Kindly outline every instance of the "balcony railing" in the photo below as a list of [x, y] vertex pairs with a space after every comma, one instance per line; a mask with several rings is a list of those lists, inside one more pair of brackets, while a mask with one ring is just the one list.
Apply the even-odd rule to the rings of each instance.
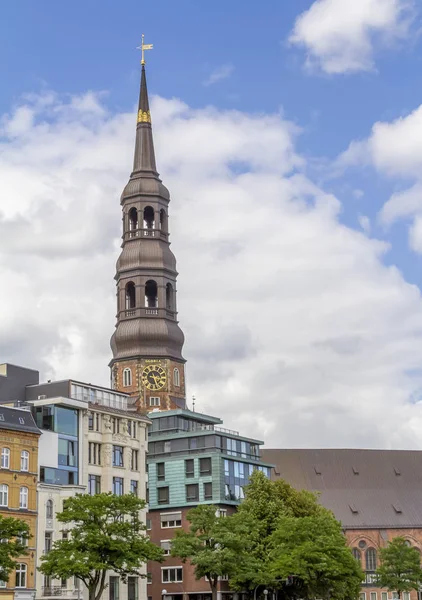
[[50, 586], [46, 587], [42, 587], [42, 597], [65, 597], [70, 598], [78, 596], [78, 590], [74, 588], [69, 589], [64, 587], [58, 586]]
[[362, 585], [367, 586], [376, 586], [377, 578], [376, 572], [374, 571], [366, 571], [365, 573], [365, 577], [362, 582]]

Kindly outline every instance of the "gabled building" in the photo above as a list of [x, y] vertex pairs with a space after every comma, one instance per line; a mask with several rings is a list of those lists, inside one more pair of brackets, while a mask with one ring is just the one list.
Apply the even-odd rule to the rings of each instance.
[[[379, 564], [379, 551], [395, 537], [402, 536], [422, 554], [422, 452], [407, 450], [322, 449], [269, 449], [263, 451], [263, 458], [276, 466], [271, 473], [274, 480], [282, 478], [298, 489], [305, 489], [318, 493], [322, 505], [331, 510], [342, 525], [348, 542], [356, 559], [360, 564], [365, 573], [359, 600], [397, 600], [397, 594], [377, 587], [375, 583], [375, 572]], [[418, 600], [417, 592], [403, 595], [403, 600]]]
[[22, 520], [29, 525], [30, 535], [27, 546], [28, 553], [16, 560], [17, 565], [15, 571], [11, 573], [8, 582], [0, 582], [0, 600], [32, 600], [35, 594], [36, 564], [38, 456], [38, 446], [41, 433], [29, 411], [0, 405], [0, 514], [4, 517], [11, 517]]
[[[165, 553], [169, 555], [171, 539], [179, 528], [188, 529], [187, 514], [191, 508], [200, 504], [217, 505], [221, 518], [234, 511], [243, 498], [243, 489], [254, 470], [258, 469], [270, 476], [271, 465], [262, 461], [260, 449], [262, 441], [241, 436], [238, 432], [223, 428], [221, 419], [183, 409], [160, 411], [150, 413], [148, 468], [149, 505], [148, 524], [152, 541], [163, 548]], [[210, 586], [205, 579], [196, 580], [191, 564], [183, 564], [179, 559], [168, 557], [163, 564], [150, 562], [149, 567], [148, 597], [154, 600], [161, 600], [164, 595], [167, 600], [211, 600]], [[219, 585], [220, 599], [232, 597], [225, 579]]]

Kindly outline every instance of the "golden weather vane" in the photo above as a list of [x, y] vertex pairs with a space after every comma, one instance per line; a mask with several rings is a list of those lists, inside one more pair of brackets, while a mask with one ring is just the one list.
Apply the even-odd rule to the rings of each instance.
[[141, 50], [141, 64], [144, 65], [145, 65], [144, 51], [147, 50], [152, 50], [153, 48], [153, 44], [144, 44], [144, 34], [142, 34], [142, 39], [141, 46], [137, 47], [137, 49]]

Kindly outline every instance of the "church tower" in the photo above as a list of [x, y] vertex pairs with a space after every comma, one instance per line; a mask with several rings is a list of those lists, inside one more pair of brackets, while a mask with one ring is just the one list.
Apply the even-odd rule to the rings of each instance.
[[[137, 121], [133, 171], [121, 197], [123, 223], [122, 250], [116, 266], [117, 298], [117, 323], [111, 342], [113, 357], [110, 363], [113, 388], [136, 397], [139, 410], [152, 410], [156, 408], [163, 410], [185, 407], [185, 361], [182, 355], [184, 337], [177, 320], [176, 287], [177, 274], [175, 257], [170, 249], [169, 234], [169, 192], [160, 180], [156, 166], [144, 60], [142, 59], [141, 81]], [[143, 43], [142, 50], [149, 49]]]

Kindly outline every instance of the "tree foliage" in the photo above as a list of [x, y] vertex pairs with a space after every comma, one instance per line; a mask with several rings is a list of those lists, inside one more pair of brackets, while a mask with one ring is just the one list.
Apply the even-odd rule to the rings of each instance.
[[248, 590], [252, 594], [265, 589], [277, 591], [279, 598], [331, 598], [335, 600], [354, 600], [359, 594], [363, 573], [348, 547], [340, 526], [332, 513], [319, 505], [316, 495], [305, 491], [298, 491], [283, 481], [271, 482], [260, 472], [255, 472], [245, 490], [245, 498], [234, 515], [224, 518], [217, 518], [215, 506], [201, 505], [191, 510], [187, 515], [191, 525], [189, 532], [178, 532], [172, 542], [172, 555], [181, 557], [184, 562], [188, 559], [194, 566], [197, 579], [204, 576], [208, 578], [214, 598], [216, 597], [218, 576], [228, 575], [230, 587], [235, 590]]
[[162, 550], [152, 543], [144, 532], [146, 528], [138, 515], [145, 506], [145, 502], [132, 494], [117, 496], [110, 493], [103, 493], [91, 496], [79, 494], [66, 500], [63, 512], [57, 514], [57, 518], [60, 522], [71, 525], [69, 538], [55, 542], [51, 551], [41, 557], [42, 565], [38, 568], [43, 574], [56, 578], [68, 578], [74, 576], [83, 582], [88, 589], [90, 600], [99, 600], [106, 586], [106, 572], [111, 570], [118, 574], [125, 582], [129, 575], [145, 576], [139, 571], [147, 560], [162, 560], [163, 555]]
[[277, 528], [271, 537], [271, 550], [269, 560], [269, 577], [275, 587], [283, 586], [286, 595], [304, 598], [322, 598], [344, 600], [357, 598], [360, 591], [363, 573], [346, 542], [339, 523], [327, 510], [316, 515], [299, 517], [282, 517], [279, 521]]
[[21, 520], [10, 517], [4, 517], [0, 515], [0, 581], [8, 581], [10, 573], [16, 566], [16, 561], [14, 559], [27, 554], [26, 543], [30, 536], [28, 524]]
[[172, 541], [172, 555], [180, 557], [183, 562], [189, 561], [195, 568], [195, 575], [197, 579], [206, 577], [209, 583], [213, 598], [216, 598], [218, 578], [225, 575], [230, 575], [235, 571], [247, 571], [252, 567], [250, 558], [245, 551], [244, 536], [247, 532], [246, 524], [235, 520], [231, 517], [219, 517], [217, 507], [210, 505], [199, 505], [189, 511], [187, 517], [190, 523], [189, 532], [178, 531]]
[[418, 551], [414, 548], [409, 546], [405, 538], [401, 537], [397, 537], [388, 543], [387, 547], [380, 550], [380, 565], [376, 572], [379, 587], [384, 587], [391, 591], [396, 591], [400, 599], [403, 592], [409, 592], [417, 589], [421, 586], [422, 580], [421, 557]]

